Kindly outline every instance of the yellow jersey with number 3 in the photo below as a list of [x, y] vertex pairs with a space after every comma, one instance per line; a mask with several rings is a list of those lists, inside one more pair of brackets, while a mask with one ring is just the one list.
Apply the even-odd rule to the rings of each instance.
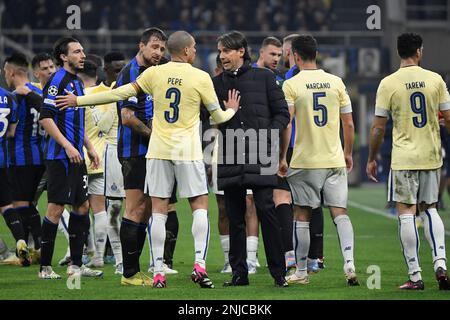
[[290, 167], [305, 169], [318, 169], [346, 167], [340, 136], [340, 113], [352, 113], [351, 102], [341, 78], [318, 69], [316, 70], [303, 70], [283, 83], [283, 90], [289, 107], [295, 106], [295, 142]]
[[146, 158], [190, 161], [203, 159], [200, 132], [200, 108], [202, 104], [210, 111], [220, 108], [218, 100], [209, 74], [187, 63], [175, 62], [170, 62], [163, 65], [151, 67], [145, 70], [136, 81], [139, 86], [144, 92], [152, 95], [154, 100], [154, 112], [152, 132]]
[[382, 80], [377, 90], [375, 115], [383, 117], [391, 116], [393, 121], [393, 139], [391, 169], [396, 170], [428, 170], [440, 168], [442, 164], [441, 145], [438, 111], [450, 109], [450, 98], [445, 83], [440, 75], [417, 66], [407, 66], [400, 69]]

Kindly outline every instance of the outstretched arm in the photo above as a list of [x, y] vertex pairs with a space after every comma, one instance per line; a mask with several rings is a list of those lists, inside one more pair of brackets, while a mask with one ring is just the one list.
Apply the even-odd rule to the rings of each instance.
[[56, 106], [62, 110], [71, 107], [81, 106], [100, 105], [125, 100], [130, 97], [135, 96], [142, 91], [138, 84], [134, 82], [119, 87], [110, 91], [107, 91], [90, 95], [77, 96], [70, 92], [65, 90], [66, 95], [56, 97]]
[[228, 121], [234, 116], [237, 111], [239, 107], [240, 99], [240, 92], [235, 89], [231, 90], [229, 90], [228, 95], [228, 100], [223, 102], [226, 109], [224, 112], [220, 107], [215, 108], [214, 110], [210, 111], [211, 116], [215, 123], [216, 124], [220, 124]]

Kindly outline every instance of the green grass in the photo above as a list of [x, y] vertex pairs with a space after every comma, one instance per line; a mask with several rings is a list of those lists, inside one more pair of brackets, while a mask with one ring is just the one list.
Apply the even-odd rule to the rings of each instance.
[[[450, 293], [438, 291], [432, 268], [430, 249], [421, 229], [421, 257], [424, 281], [426, 288], [423, 292], [402, 292], [396, 288], [408, 278], [397, 235], [397, 221], [350, 207], [350, 215], [355, 229], [355, 257], [361, 287], [347, 287], [342, 272], [342, 260], [335, 229], [326, 209], [325, 230], [325, 257], [326, 269], [310, 277], [310, 285], [305, 286], [293, 285], [285, 289], [275, 288], [267, 270], [264, 266], [258, 269], [257, 274], [250, 276], [251, 286], [238, 288], [223, 288], [222, 283], [230, 277], [219, 273], [224, 263], [217, 228], [217, 208], [211, 196], [210, 200], [211, 239], [207, 262], [207, 267], [210, 277], [216, 283], [216, 288], [212, 290], [201, 289], [190, 281], [189, 277], [193, 262], [193, 242], [191, 234], [191, 216], [186, 199], [178, 203], [177, 209], [180, 222], [180, 229], [174, 261], [179, 274], [174, 276], [168, 276], [168, 289], [158, 290], [147, 287], [121, 287], [119, 276], [113, 274], [113, 265], [106, 265], [104, 279], [81, 279], [81, 290], [69, 290], [66, 285], [65, 268], [57, 267], [57, 262], [64, 254], [67, 244], [63, 236], [58, 234], [53, 262], [55, 271], [63, 275], [63, 279], [57, 281], [41, 280], [37, 278], [38, 266], [34, 265], [28, 268], [8, 266], [0, 266], [0, 299], [165, 299], [169, 300], [186, 299], [220, 299], [265, 300], [288, 299], [300, 300], [309, 299], [336, 299], [340, 300], [365, 299], [450, 299]], [[350, 189], [350, 199], [372, 207], [383, 208], [385, 201], [384, 191], [381, 186], [377, 186]], [[365, 272], [370, 265], [378, 265], [381, 270], [381, 290], [369, 290], [366, 285], [366, 280], [371, 275]], [[13, 247], [13, 239], [6, 227], [5, 223], [0, 221], [0, 234], [7, 243], [9, 247]], [[141, 259], [141, 269], [146, 270], [149, 257], [147, 244]], [[264, 251], [261, 239], [259, 253], [261, 264], [265, 265]], [[46, 201], [40, 201], [40, 212], [45, 213]]]

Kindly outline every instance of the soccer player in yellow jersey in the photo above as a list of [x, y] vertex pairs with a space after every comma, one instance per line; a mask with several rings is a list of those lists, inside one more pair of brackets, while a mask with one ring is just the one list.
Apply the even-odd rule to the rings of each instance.
[[[124, 185], [121, 165], [118, 158], [117, 145], [118, 123], [118, 111], [114, 102], [111, 106], [106, 106], [104, 111], [98, 119], [97, 125], [100, 131], [103, 132], [105, 139], [105, 146], [103, 156], [103, 165], [104, 195], [107, 199], [106, 203], [107, 219], [107, 233], [115, 259], [116, 274], [123, 274], [123, 267], [122, 248], [120, 240], [120, 214], [122, 206], [122, 202], [125, 195]], [[120, 72], [126, 66], [125, 57], [121, 52], [109, 52], [104, 57], [104, 69], [106, 77], [105, 81], [96, 87], [97, 92], [107, 92], [111, 91]]]
[[240, 97], [235, 90], [229, 92], [229, 99], [225, 104], [227, 110], [221, 110], [210, 75], [192, 66], [196, 53], [194, 37], [184, 31], [177, 31], [169, 37], [167, 44], [172, 60], [166, 64], [149, 68], [134, 82], [115, 89], [108, 93], [99, 93], [81, 101], [70, 95], [58, 97], [58, 106], [63, 107], [104, 103], [123, 100], [140, 92], [151, 93], [154, 99], [154, 110], [153, 127], [147, 155], [146, 191], [152, 198], [152, 218], [149, 226], [154, 266], [153, 286], [157, 288], [166, 288], [166, 281], [163, 269], [163, 255], [165, 235], [165, 224], [167, 217], [169, 199], [176, 179], [180, 196], [189, 198], [193, 214], [192, 234], [194, 238], [195, 262], [191, 278], [203, 288], [211, 288], [215, 287], [205, 271], [205, 262], [209, 241], [208, 198], [207, 183], [199, 132], [199, 117], [201, 103], [207, 108], [216, 124], [225, 122], [233, 117], [239, 105]]
[[375, 115], [371, 131], [369, 156], [366, 170], [369, 179], [376, 181], [377, 164], [375, 159], [382, 141], [388, 117], [392, 117], [393, 125], [393, 141], [391, 167], [388, 189], [389, 200], [396, 202], [399, 224], [399, 235], [404, 257], [408, 268], [409, 280], [399, 287], [406, 290], [424, 290], [419, 261], [419, 239], [415, 221], [417, 208], [423, 221], [425, 236], [431, 247], [435, 274], [441, 290], [450, 290], [446, 268], [445, 235], [444, 225], [436, 209], [438, 198], [440, 171], [442, 165], [441, 144], [438, 115], [441, 110], [448, 130], [450, 126], [450, 97], [442, 77], [435, 73], [420, 67], [420, 62], [423, 54], [422, 39], [418, 34], [406, 33], [399, 36], [397, 40], [397, 50], [401, 60], [399, 70], [383, 79], [378, 88], [375, 107]]
[[[107, 216], [105, 204], [105, 198], [103, 194], [104, 185], [103, 174], [103, 162], [95, 169], [91, 168], [89, 159], [86, 159], [88, 178], [88, 194], [89, 204], [93, 214], [95, 229], [91, 223], [90, 233], [88, 239], [88, 254], [93, 254], [92, 260], [86, 266], [91, 267], [101, 268], [105, 265], [103, 259], [106, 241]], [[91, 142], [101, 160], [105, 144], [105, 139], [103, 134], [96, 125], [99, 117], [105, 107], [103, 106], [91, 106], [86, 108], [85, 117], [85, 133]], [[98, 91], [96, 84], [97, 78], [97, 65], [90, 60], [86, 60], [83, 69], [79, 72], [79, 76], [83, 82], [85, 87], [85, 92], [88, 94]]]
[[[347, 171], [352, 170], [352, 146], [354, 138], [354, 129], [351, 103], [344, 84], [340, 78], [317, 68], [316, 62], [317, 46], [316, 40], [311, 36], [303, 35], [292, 39], [292, 49], [296, 63], [300, 70], [299, 74], [284, 82], [283, 89], [292, 116], [295, 116], [296, 134], [294, 147], [287, 178], [292, 191], [294, 205], [294, 246], [296, 253], [296, 272], [287, 278], [287, 282], [305, 284], [309, 282], [307, 271], [307, 259], [310, 243], [310, 232], [309, 225], [311, 218], [312, 210], [321, 206], [321, 192], [323, 196], [324, 204], [329, 207], [331, 215], [336, 226], [344, 262], [344, 271], [348, 285], [358, 285], [355, 269], [353, 253], [354, 247], [354, 238], [352, 225], [347, 213]], [[282, 146], [283, 156], [280, 162], [280, 173], [285, 175], [287, 166], [286, 159], [286, 154], [290, 138], [290, 133], [283, 136]], [[343, 125], [344, 141], [344, 150], [342, 150], [340, 138], [340, 124], [341, 120]]]

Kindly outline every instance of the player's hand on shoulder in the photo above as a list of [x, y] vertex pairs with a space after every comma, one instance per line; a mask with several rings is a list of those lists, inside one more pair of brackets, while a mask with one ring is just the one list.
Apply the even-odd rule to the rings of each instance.
[[67, 94], [61, 96], [57, 96], [55, 102], [56, 100], [56, 105], [60, 110], [64, 110], [70, 107], [76, 107], [77, 105], [77, 96], [71, 92], [65, 89], [65, 93]]
[[24, 85], [19, 85], [21, 86], [16, 87], [14, 91], [16, 94], [20, 95], [24, 95], [24, 96], [30, 93], [31, 91], [32, 90], [28, 88], [28, 87]]

